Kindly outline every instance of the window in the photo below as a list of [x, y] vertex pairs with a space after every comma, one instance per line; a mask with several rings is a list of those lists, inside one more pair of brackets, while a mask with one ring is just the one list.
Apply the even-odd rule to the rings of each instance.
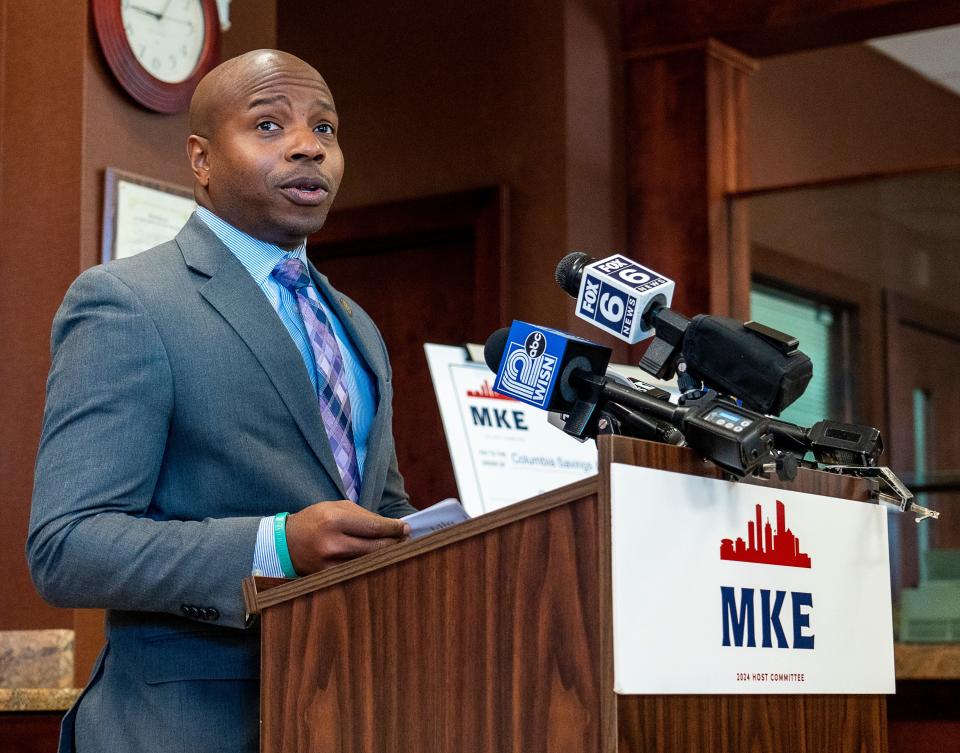
[[849, 339], [851, 313], [848, 309], [783, 290], [756, 281], [752, 286], [750, 302], [752, 319], [796, 337], [800, 343], [800, 350], [810, 357], [813, 363], [813, 376], [803, 395], [794, 403], [786, 408], [781, 415], [784, 420], [807, 427], [824, 418], [848, 420], [851, 404], [850, 396]]

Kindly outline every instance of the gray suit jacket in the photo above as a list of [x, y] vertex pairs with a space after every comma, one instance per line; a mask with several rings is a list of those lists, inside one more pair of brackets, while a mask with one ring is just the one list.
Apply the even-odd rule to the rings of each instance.
[[[258, 723], [259, 632], [247, 627], [240, 583], [250, 572], [259, 518], [345, 496], [303, 360], [279, 317], [243, 266], [203, 223], [194, 216], [173, 240], [135, 257], [88, 270], [74, 282], [54, 320], [50, 371], [27, 547], [32, 576], [42, 596], [58, 606], [107, 608], [107, 643], [84, 695], [65, 719], [60, 750], [86, 751], [256, 751]], [[379, 403], [369, 438], [360, 505], [396, 518], [411, 512], [397, 467], [392, 431], [391, 370], [383, 341], [369, 317], [310, 267], [315, 282], [344, 325], [375, 379]]]

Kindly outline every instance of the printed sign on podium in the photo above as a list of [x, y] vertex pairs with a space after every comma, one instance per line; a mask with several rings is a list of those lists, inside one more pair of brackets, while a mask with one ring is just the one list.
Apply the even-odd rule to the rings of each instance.
[[881, 694], [894, 692], [893, 642], [886, 513], [880, 505], [616, 464], [611, 466], [611, 499], [615, 689], [620, 694]]
[[546, 412], [494, 392], [492, 388], [495, 376], [484, 363], [469, 361], [465, 348], [431, 344], [426, 344], [425, 349], [451, 456], [461, 502], [472, 518], [596, 474], [597, 470], [597, 450], [593, 441], [581, 443], [550, 424]]

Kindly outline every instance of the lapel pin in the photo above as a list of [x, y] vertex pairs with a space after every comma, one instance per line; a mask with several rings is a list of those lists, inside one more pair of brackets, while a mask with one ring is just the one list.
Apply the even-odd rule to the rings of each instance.
[[344, 297], [341, 296], [339, 299], [340, 304], [343, 309], [347, 314], [347, 315], [352, 317], [352, 309]]

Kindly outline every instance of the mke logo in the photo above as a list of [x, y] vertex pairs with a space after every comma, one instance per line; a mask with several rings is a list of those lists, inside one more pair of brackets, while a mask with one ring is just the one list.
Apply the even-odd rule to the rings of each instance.
[[811, 568], [811, 560], [808, 554], [801, 552], [799, 540], [786, 525], [785, 506], [781, 501], [776, 500], [776, 531], [774, 532], [768, 517], [765, 527], [761, 525], [762, 507], [757, 503], [755, 521], [747, 522], [747, 542], [741, 536], [734, 540], [727, 538], [721, 540], [720, 551], [720, 560], [727, 560], [805, 568]]
[[[815, 637], [811, 631], [813, 596], [810, 592], [721, 585], [722, 645], [726, 647], [797, 649], [814, 649]], [[776, 532], [768, 521], [762, 526], [762, 506], [756, 505], [755, 520], [747, 522], [747, 541], [740, 537], [735, 540], [727, 538], [721, 540], [720, 549], [721, 560], [811, 569], [811, 557], [800, 551], [800, 541], [786, 525], [785, 507], [781, 501], [776, 500]], [[790, 606], [783, 609], [788, 600]]]
[[[507, 406], [499, 408], [482, 405], [481, 406], [470, 404], [470, 410], [473, 426], [523, 431], [530, 430], [526, 423], [526, 416], [523, 410], [517, 409], [512, 410]], [[516, 399], [496, 392], [491, 389], [488, 380], [484, 380], [479, 390], [466, 390], [466, 396], [473, 398], [480, 398], [518, 403]]]
[[467, 390], [465, 394], [469, 397], [493, 399], [517, 402], [512, 397], [495, 392], [491, 388], [488, 380], [483, 380], [483, 381], [479, 390]]

